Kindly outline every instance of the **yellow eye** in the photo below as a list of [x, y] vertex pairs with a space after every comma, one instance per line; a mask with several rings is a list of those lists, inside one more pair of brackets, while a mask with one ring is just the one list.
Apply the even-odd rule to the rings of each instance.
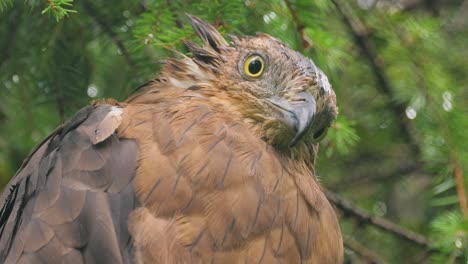
[[248, 57], [246, 61], [244, 63], [244, 71], [247, 76], [255, 78], [260, 77], [263, 72], [265, 64], [263, 58], [258, 55], [253, 55], [249, 57]]

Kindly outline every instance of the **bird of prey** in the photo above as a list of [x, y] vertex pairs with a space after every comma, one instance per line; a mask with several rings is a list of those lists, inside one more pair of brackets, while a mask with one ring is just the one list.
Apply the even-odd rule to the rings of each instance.
[[337, 115], [335, 94], [323, 72], [310, 60], [269, 35], [260, 33], [255, 36], [230, 36], [231, 42], [227, 42], [213, 26], [198, 18], [190, 16], [191, 24], [204, 45], [186, 42], [191, 55], [178, 54], [166, 60], [161, 75], [124, 102], [106, 101], [95, 103], [82, 109], [69, 121], [58, 128], [34, 150], [2, 193], [0, 204], [0, 263], [326, 263], [343, 263], [343, 243], [338, 221], [315, 176], [314, 161], [317, 155], [318, 143]]

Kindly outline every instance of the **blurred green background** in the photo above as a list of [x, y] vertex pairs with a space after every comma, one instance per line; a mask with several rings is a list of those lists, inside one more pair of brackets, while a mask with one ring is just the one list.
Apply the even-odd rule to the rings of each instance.
[[[195, 38], [185, 13], [198, 16], [214, 24], [224, 34], [252, 34], [263, 32], [273, 35], [312, 59], [328, 76], [337, 94], [340, 110], [339, 118], [322, 144], [317, 170], [322, 186], [343, 198], [335, 198], [345, 239], [346, 263], [468, 263], [468, 213], [466, 199], [468, 156], [468, 0], [321, 0], [257, 1], [253, 0], [173, 1], [36, 0], [0, 0], [0, 188], [5, 185], [31, 150], [56, 127], [93, 99], [112, 97], [122, 101], [139, 86], [155, 77], [160, 67], [160, 61], [172, 54], [171, 49], [187, 52], [181, 41]], [[395, 223], [400, 230], [385, 230], [386, 220]], [[421, 234], [422, 243], [410, 235], [412, 231]]]

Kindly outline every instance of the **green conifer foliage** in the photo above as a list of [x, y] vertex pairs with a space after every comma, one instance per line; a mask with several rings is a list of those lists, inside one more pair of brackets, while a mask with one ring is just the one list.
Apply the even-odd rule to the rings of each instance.
[[[182, 43], [187, 39], [197, 42], [185, 14], [193, 14], [211, 22], [229, 39], [229, 34], [254, 34], [259, 31], [271, 34], [312, 59], [327, 74], [337, 94], [340, 114], [322, 144], [317, 170], [322, 185], [345, 200], [332, 200], [337, 207], [345, 240], [347, 263], [468, 263], [468, 212], [465, 193], [468, 182], [468, 51], [468, 0], [447, 1], [421, 0], [412, 6], [405, 5], [411, 1], [375, 0], [274, 0], [270, 1], [248, 0], [143, 0], [139, 1], [69, 0], [12, 1], [0, 0], [0, 187], [7, 182], [33, 147], [80, 108], [97, 98], [114, 98], [122, 101], [139, 86], [155, 77], [164, 58], [175, 55], [174, 50], [189, 53]], [[398, 228], [389, 228], [386, 221], [394, 222]]]

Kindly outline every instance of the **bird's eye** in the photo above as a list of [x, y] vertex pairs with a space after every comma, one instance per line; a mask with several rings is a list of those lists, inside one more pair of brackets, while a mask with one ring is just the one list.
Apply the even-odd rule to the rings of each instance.
[[260, 77], [263, 72], [265, 63], [264, 62], [263, 58], [258, 55], [253, 55], [249, 57], [248, 57], [244, 63], [244, 71], [247, 76], [255, 78]]
[[314, 140], [316, 142], [318, 142], [325, 138], [326, 135], [328, 130], [327, 128], [323, 128], [319, 130], [313, 134]]

